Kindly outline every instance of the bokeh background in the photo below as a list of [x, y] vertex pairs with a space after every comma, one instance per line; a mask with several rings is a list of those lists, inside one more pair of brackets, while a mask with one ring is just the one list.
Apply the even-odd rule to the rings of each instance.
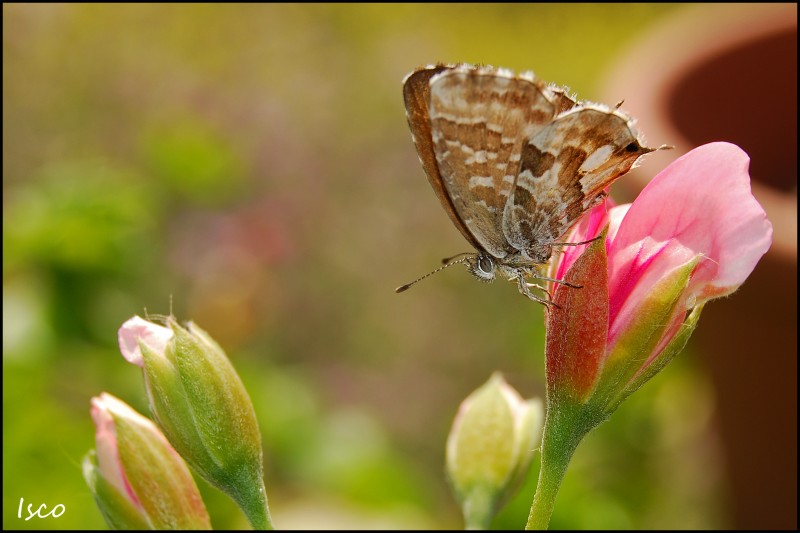
[[[436, 267], [440, 258], [470, 249], [442, 210], [420, 167], [404, 117], [400, 80], [414, 67], [435, 62], [481, 62], [534, 72], [543, 79], [569, 86], [580, 98], [603, 101], [610, 71], [644, 39], [691, 8], [680, 5], [5, 5], [3, 11], [3, 528], [105, 528], [82, 476], [79, 462], [94, 443], [89, 398], [107, 390], [147, 414], [140, 372], [118, 356], [116, 329], [131, 315], [174, 313], [181, 320], [193, 319], [223, 345], [251, 393], [264, 437], [267, 488], [274, 520], [278, 528], [461, 528], [462, 522], [443, 475], [444, 438], [460, 401], [498, 369], [525, 397], [544, 396], [542, 308], [521, 297], [510, 283], [481, 284], [454, 268], [397, 296], [392, 289]], [[769, 301], [759, 300], [735, 312], [756, 352], [732, 354], [712, 342], [694, 342], [667, 368], [580, 445], [561, 490], [551, 526], [559, 528], [721, 528], [750, 526], [796, 528], [796, 284]], [[749, 383], [717, 379], [711, 360], [728, 359], [752, 376], [768, 358], [781, 384], [759, 377], [766, 388], [785, 390], [782, 399], [737, 417], [720, 417], [720, 390], [734, 382], [734, 397], [749, 398]], [[728, 437], [745, 442], [754, 433], [763, 447], [745, 450], [772, 476], [756, 488], [765, 503], [747, 504], [735, 479]], [[244, 518], [231, 502], [199, 479], [215, 528], [248, 528]], [[536, 463], [527, 482], [494, 522], [494, 528], [522, 528], [534, 493]], [[772, 339], [787, 357], [759, 350], [757, 318], [780, 304], [789, 324]], [[28, 504], [66, 505], [63, 517], [26, 521], [16, 516], [21, 497]], [[796, 208], [796, 147], [786, 190]], [[796, 246], [777, 270], [796, 278]], [[741, 295], [707, 305], [702, 322]], [[775, 454], [769, 443], [781, 443], [794, 459]], [[761, 109], [779, 110], [791, 102], [770, 100]], [[640, 172], [651, 177], [661, 168], [645, 161]], [[796, 81], [796, 56], [771, 58], [793, 67]], [[639, 125], [653, 145], [675, 141], [652, 138], [644, 122]], [[717, 4], [719, 15], [748, 7]], [[708, 29], [724, 17], [704, 16]], [[776, 421], [766, 430], [759, 425], [763, 417]]]

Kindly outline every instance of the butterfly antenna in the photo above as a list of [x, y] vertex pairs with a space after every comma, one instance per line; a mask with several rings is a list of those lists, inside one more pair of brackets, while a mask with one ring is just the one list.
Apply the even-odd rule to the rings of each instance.
[[449, 263], [453, 260], [459, 257], [469, 255], [473, 255], [473, 253], [471, 252], [463, 252], [465, 253], [460, 253], [450, 257], [442, 259], [442, 264], [446, 264], [445, 265]]
[[400, 293], [405, 291], [415, 284], [453, 265], [466, 262], [470, 257], [465, 257], [455, 261], [449, 262], [440, 267], [417, 279], [407, 284], [397, 287], [395, 290], [396, 293]]

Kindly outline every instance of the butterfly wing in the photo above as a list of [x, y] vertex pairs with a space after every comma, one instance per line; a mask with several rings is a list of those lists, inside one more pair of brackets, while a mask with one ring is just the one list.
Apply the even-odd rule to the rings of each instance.
[[642, 146], [629, 118], [619, 111], [590, 106], [578, 106], [559, 116], [535, 135], [528, 138], [521, 150], [521, 162], [512, 193], [504, 212], [503, 231], [509, 243], [536, 262], [545, 262], [550, 256], [550, 245], [558, 240], [576, 221], [602, 197], [604, 189], [629, 170], [640, 156], [653, 150]]
[[554, 103], [556, 108], [555, 112], [556, 116], [576, 106], [576, 102], [566, 93], [565, 89], [552, 85], [548, 86], [549, 92], [550, 90], [551, 99]]
[[531, 76], [517, 78], [509, 71], [483, 67], [462, 66], [444, 70], [431, 77], [429, 101], [430, 137], [439, 179], [443, 185], [453, 210], [461, 225], [462, 233], [466, 230], [481, 248], [499, 259], [514, 251], [503, 233], [503, 213], [517, 174], [523, 145], [553, 119], [557, 108], [545, 84]]
[[429, 114], [430, 90], [430, 79], [435, 75], [450, 68], [442, 65], [421, 68], [409, 74], [404, 81], [403, 90], [407, 118], [413, 141], [416, 147], [420, 161], [431, 185], [449, 217], [462, 234], [477, 250], [482, 246], [475, 239], [459, 217], [451, 200], [445, 188], [437, 163], [431, 133], [431, 124]]

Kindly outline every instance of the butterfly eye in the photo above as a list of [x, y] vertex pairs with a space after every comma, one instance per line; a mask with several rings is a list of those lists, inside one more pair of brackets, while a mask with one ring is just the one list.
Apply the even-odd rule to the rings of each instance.
[[628, 145], [625, 148], [627, 152], [635, 152], [639, 150], [639, 147], [637, 143], [633, 142]]
[[484, 256], [479, 259], [478, 264], [479, 269], [484, 273], [489, 274], [493, 273], [494, 269], [494, 263], [488, 256]]

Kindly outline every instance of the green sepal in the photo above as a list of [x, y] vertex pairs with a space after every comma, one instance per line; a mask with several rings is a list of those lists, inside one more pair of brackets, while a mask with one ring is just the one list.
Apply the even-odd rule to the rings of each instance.
[[698, 323], [704, 304], [700, 304], [691, 311], [677, 333], [656, 358], [644, 369], [638, 374], [633, 377], [622, 393], [609, 404], [609, 413], [614, 410], [629, 396], [659, 372], [678, 354], [682, 351], [696, 327]]
[[168, 323], [175, 334], [174, 361], [187, 402], [191, 409], [199, 436], [214, 461], [229, 470], [254, 461], [261, 463], [261, 439], [253, 406], [238, 375], [228, 359], [217, 345], [205, 342], [206, 334], [200, 338], [195, 335], [200, 329], [193, 325], [191, 333], [173, 321]]
[[82, 464], [84, 478], [96, 502], [97, 506], [109, 528], [117, 530], [149, 530], [153, 528], [143, 511], [135, 506], [127, 496], [123, 494], [112, 484], [107, 481], [98, 467], [95, 450], [90, 450], [84, 458]]
[[167, 323], [174, 333], [174, 360], [187, 401], [191, 407], [198, 434], [208, 454], [219, 467], [206, 471], [198, 470], [206, 479], [229, 495], [243, 511], [255, 529], [272, 529], [263, 480], [263, 457], [260, 432], [252, 403], [239, 376], [219, 345], [211, 339], [209, 335], [194, 324], [189, 324], [188, 331], [172, 319]]
[[171, 448], [166, 439], [154, 426], [148, 424], [148, 429], [143, 429], [141, 425], [122, 416], [114, 416], [119, 459], [132, 490], [138, 498], [154, 529], [211, 529], [208, 515], [196, 485], [186, 465], [176, 451]]
[[603, 371], [609, 312], [608, 269], [605, 244], [606, 226], [598, 239], [591, 243], [575, 261], [567, 272], [563, 281], [581, 287], [577, 288], [561, 285], [555, 289], [554, 306], [548, 309], [546, 340], [546, 369], [548, 406], [556, 397], [578, 403], [585, 403], [592, 395]]
[[140, 340], [139, 344], [144, 362], [145, 381], [151, 410], [155, 419], [172, 445], [190, 465], [213, 484], [217, 485], [209, 478], [217, 478], [224, 475], [221, 465], [209, 454], [195, 423], [195, 413], [186, 396], [181, 378], [174, 364], [174, 344], [169, 342], [163, 355], [156, 352]]
[[609, 350], [606, 359], [604, 369], [596, 390], [590, 401], [598, 411], [610, 414], [619, 404], [618, 399], [624, 395], [631, 381], [640, 371], [643, 365], [654, 352], [665, 335], [681, 313], [685, 313], [685, 291], [699, 259], [695, 257], [683, 265], [674, 269], [656, 283], [639, 304], [635, 316]]

